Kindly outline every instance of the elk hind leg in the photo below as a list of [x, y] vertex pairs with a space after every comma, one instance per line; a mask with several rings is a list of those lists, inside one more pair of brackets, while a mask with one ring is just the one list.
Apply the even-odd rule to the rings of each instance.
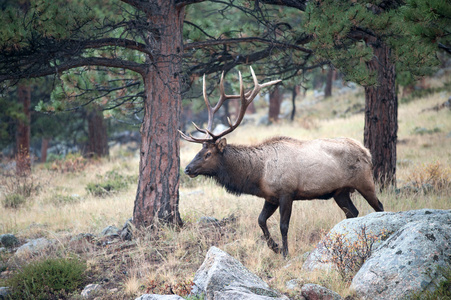
[[359, 193], [365, 198], [370, 205], [376, 212], [380, 212], [384, 211], [384, 209], [383, 205], [378, 199], [376, 195], [374, 183], [370, 183], [362, 187], [356, 188]]
[[376, 211], [384, 211], [384, 207], [377, 197], [376, 195], [376, 191], [373, 189], [357, 189], [361, 195], [365, 198], [369, 205]]
[[343, 190], [334, 195], [334, 199], [338, 206], [342, 209], [346, 216], [346, 218], [353, 218], [358, 216], [359, 212], [353, 203], [350, 197], [350, 191], [348, 190]]
[[280, 250], [278, 245], [272, 238], [269, 232], [267, 225], [267, 219], [272, 216], [277, 209], [278, 205], [265, 201], [264, 206], [258, 218], [258, 223], [263, 232], [264, 236], [265, 239], [269, 248], [271, 249], [276, 253], [280, 253]]

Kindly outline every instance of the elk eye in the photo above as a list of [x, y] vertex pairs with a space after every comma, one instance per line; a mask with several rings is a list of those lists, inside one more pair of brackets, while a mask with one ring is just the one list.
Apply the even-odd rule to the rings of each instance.
[[206, 153], [205, 158], [206, 159], [207, 159], [211, 156], [211, 152], [207, 152], [209, 153]]

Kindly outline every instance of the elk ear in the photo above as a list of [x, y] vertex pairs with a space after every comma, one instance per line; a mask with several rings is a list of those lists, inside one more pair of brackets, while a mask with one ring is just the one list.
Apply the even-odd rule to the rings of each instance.
[[225, 138], [222, 138], [217, 141], [216, 142], [217, 147], [220, 153], [222, 153], [224, 150], [227, 144], [227, 142]]

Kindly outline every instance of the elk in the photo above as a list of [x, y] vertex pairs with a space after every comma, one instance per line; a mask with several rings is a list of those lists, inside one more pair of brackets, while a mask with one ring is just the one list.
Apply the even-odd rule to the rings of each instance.
[[[225, 136], [233, 131], [240, 125], [248, 106], [263, 88], [280, 82], [281, 80], [273, 81], [260, 85], [251, 67], [254, 84], [254, 90], [244, 92], [242, 78], [239, 72], [240, 95], [228, 95], [224, 93], [223, 74], [220, 81], [220, 98], [213, 108], [206, 96], [205, 75], [203, 82], [203, 93], [208, 112], [208, 123], [206, 129], [201, 129], [194, 123], [195, 128], [206, 136], [201, 138], [187, 135], [180, 131], [182, 138], [190, 142], [201, 143], [203, 147], [186, 167], [184, 173], [191, 177], [201, 175], [213, 178], [229, 192], [237, 195], [249, 194], [264, 198], [264, 206], [258, 218], [258, 222], [268, 246], [276, 253], [282, 253], [285, 259], [288, 255], [288, 247], [287, 236], [293, 201], [298, 200], [328, 199], [333, 198], [348, 218], [357, 217], [359, 212], [351, 201], [350, 194], [356, 190], [362, 195], [374, 210], [383, 212], [383, 206], [376, 196], [372, 172], [372, 162], [370, 152], [358, 141], [348, 138], [301, 140], [288, 137], [274, 137], [257, 145], [249, 146], [227, 144]], [[212, 132], [213, 116], [227, 99], [240, 99], [241, 107], [235, 122], [228, 119], [229, 127], [217, 135]], [[280, 213], [280, 230], [282, 238], [282, 248], [272, 239], [267, 226], [267, 221], [278, 208]]]

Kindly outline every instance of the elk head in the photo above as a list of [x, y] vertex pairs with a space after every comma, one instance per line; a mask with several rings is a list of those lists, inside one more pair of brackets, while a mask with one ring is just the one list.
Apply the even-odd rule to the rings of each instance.
[[[244, 93], [244, 90], [241, 73], [239, 71], [240, 91], [240, 95], [229, 95], [225, 94], [223, 81], [224, 77], [224, 73], [222, 74], [220, 82], [220, 96], [216, 105], [212, 107], [207, 97], [205, 79], [205, 74], [203, 78], [203, 93], [204, 99], [208, 112], [208, 121], [207, 128], [201, 130], [193, 121], [193, 124], [198, 131], [206, 135], [202, 138], [197, 138], [191, 135], [187, 135], [180, 131], [182, 138], [190, 142], [199, 143], [204, 144], [202, 149], [185, 169], [185, 173], [191, 177], [195, 177], [199, 175], [215, 176], [220, 162], [220, 158], [227, 144], [226, 139], [222, 138], [233, 131], [239, 126], [243, 119], [247, 108], [261, 90], [262, 88], [279, 83], [281, 80], [271, 81], [260, 85], [251, 66], [250, 68], [254, 83], [254, 89]], [[228, 128], [218, 134], [214, 134], [212, 131], [214, 115], [227, 99], [240, 99], [241, 103], [239, 113], [234, 123], [228, 117]]]

